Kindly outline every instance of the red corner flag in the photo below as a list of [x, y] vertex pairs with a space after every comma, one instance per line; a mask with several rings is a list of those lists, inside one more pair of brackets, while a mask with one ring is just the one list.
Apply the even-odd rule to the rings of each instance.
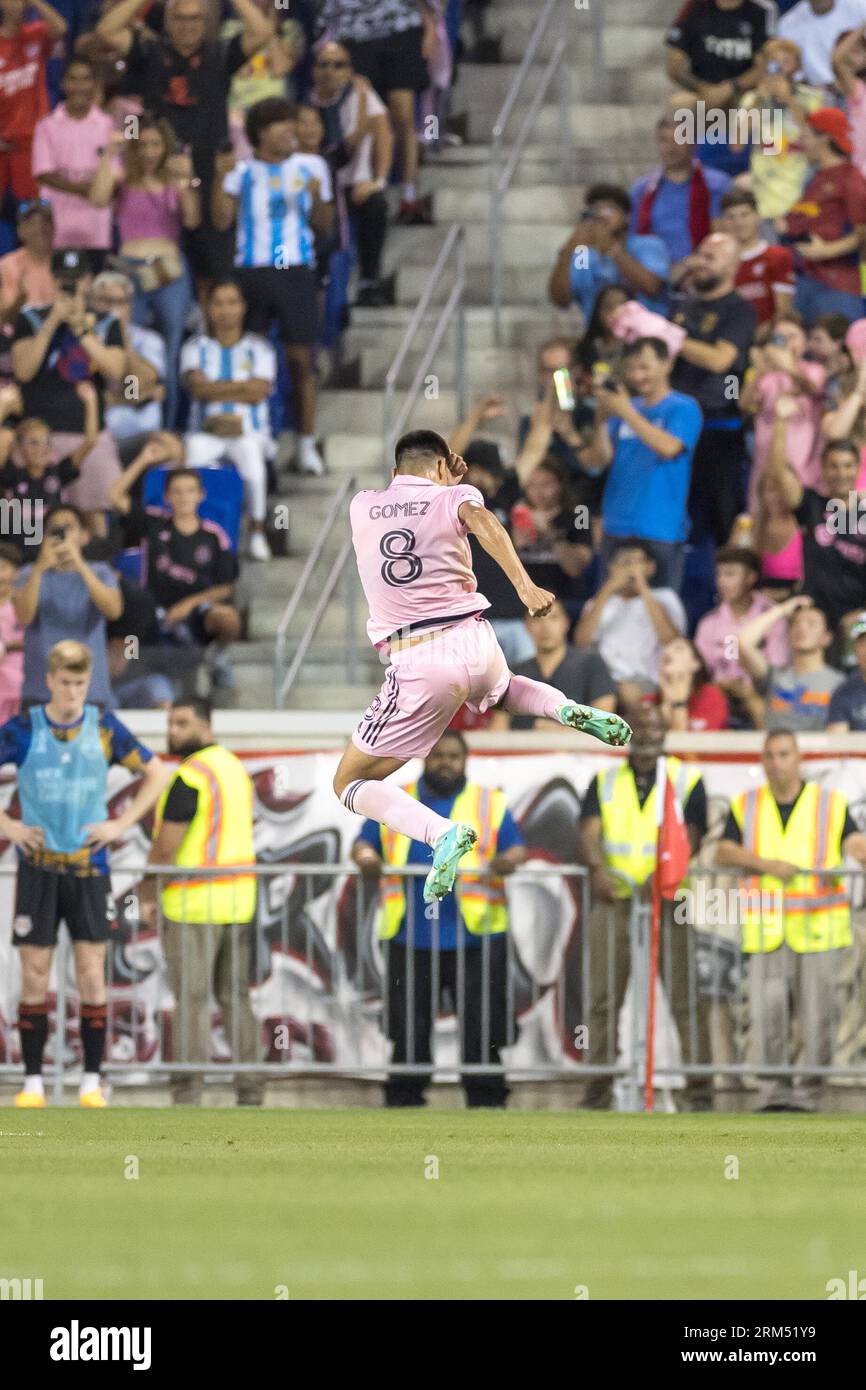
[[659, 758], [657, 763], [656, 788], [657, 858], [652, 887], [652, 922], [650, 947], [645, 1088], [645, 1112], [651, 1112], [653, 1108], [653, 1084], [655, 1005], [660, 936], [661, 898], [673, 899], [688, 870], [691, 848], [682, 810], [667, 771], [666, 758]]
[[682, 809], [669, 776], [665, 773], [665, 788], [661, 824], [659, 828], [657, 866], [660, 893], [663, 898], [673, 899], [679, 886], [687, 875], [691, 849]]

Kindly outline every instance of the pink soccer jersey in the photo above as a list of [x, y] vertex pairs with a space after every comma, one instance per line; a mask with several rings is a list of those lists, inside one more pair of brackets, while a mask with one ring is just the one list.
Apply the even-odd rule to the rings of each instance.
[[490, 602], [477, 591], [467, 530], [458, 517], [458, 508], [467, 499], [485, 505], [481, 492], [466, 483], [446, 486], [416, 475], [397, 475], [386, 490], [364, 490], [351, 499], [350, 514], [353, 541], [361, 581], [369, 607], [368, 635], [375, 646], [402, 629], [430, 629], [465, 615], [486, 610]]

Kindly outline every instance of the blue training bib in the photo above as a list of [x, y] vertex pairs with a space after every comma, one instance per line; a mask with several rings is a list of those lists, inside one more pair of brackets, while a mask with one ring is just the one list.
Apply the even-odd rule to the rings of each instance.
[[62, 854], [76, 853], [85, 846], [85, 825], [106, 820], [108, 813], [106, 794], [108, 767], [100, 738], [98, 709], [92, 705], [86, 705], [81, 729], [76, 738], [61, 742], [54, 735], [42, 705], [31, 707], [32, 737], [29, 750], [18, 772], [18, 786], [23, 823], [43, 828], [45, 849]]

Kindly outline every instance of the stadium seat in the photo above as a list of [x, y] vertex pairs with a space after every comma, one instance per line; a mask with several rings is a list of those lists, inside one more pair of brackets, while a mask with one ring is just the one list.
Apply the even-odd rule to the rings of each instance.
[[[218, 463], [198, 467], [194, 470], [201, 478], [205, 493], [200, 509], [201, 517], [219, 524], [227, 534], [233, 551], [238, 550], [243, 504], [243, 483], [234, 465]], [[150, 469], [145, 475], [143, 489], [143, 505], [148, 506], [164, 506], [165, 481], [172, 470], [166, 467]]]
[[131, 547], [121, 551], [115, 560], [114, 567], [121, 576], [134, 583], [139, 584], [143, 583], [142, 560], [142, 547]]

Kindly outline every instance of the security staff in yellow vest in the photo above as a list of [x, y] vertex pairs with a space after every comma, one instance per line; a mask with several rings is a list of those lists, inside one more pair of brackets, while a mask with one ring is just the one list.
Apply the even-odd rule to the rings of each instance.
[[[225, 875], [166, 877], [160, 885], [166, 970], [176, 1003], [172, 1024], [173, 1056], [177, 1062], [206, 1063], [210, 1060], [210, 1001], [212, 991], [220, 1008], [225, 1036], [236, 1062], [257, 1061], [257, 1028], [249, 1000], [249, 968], [256, 898], [252, 784], [239, 758], [214, 742], [209, 701], [195, 697], [174, 702], [168, 716], [168, 751], [184, 759], [156, 809], [155, 834], [149, 857], [150, 864], [203, 868], [225, 867]], [[203, 1074], [176, 1072], [171, 1081], [174, 1103], [198, 1104], [202, 1098]], [[261, 1104], [263, 1083], [259, 1074], [238, 1072], [235, 1086], [238, 1104]]]
[[[742, 951], [750, 957], [749, 981], [750, 1051], [754, 1063], [776, 1066], [794, 1064], [790, 1025], [797, 1019], [802, 1060], [806, 1064], [831, 1064], [836, 1031], [834, 996], [840, 968], [852, 940], [849, 905], [843, 877], [817, 876], [808, 870], [839, 868], [847, 855], [866, 865], [866, 835], [860, 833], [851, 817], [844, 794], [802, 779], [798, 742], [789, 730], [768, 733], [761, 756], [768, 784], [735, 796], [716, 855], [716, 864], [750, 870], [753, 877], [739, 881], [737, 915], [742, 927]], [[761, 1108], [767, 1111], [816, 1110], [822, 1085], [819, 1076], [788, 1076], [765, 1081]]]
[[[626, 991], [630, 968], [629, 921], [634, 893], [648, 902], [656, 863], [656, 764], [664, 749], [665, 725], [658, 704], [642, 703], [634, 707], [633, 736], [627, 760], [598, 774], [590, 783], [581, 808], [580, 847], [583, 861], [591, 871], [590, 959], [589, 964], [590, 1006], [587, 1063], [598, 1066], [616, 1064], [617, 1024]], [[694, 950], [688, 936], [691, 926], [676, 922], [671, 902], [664, 903], [659, 971], [679, 1036], [684, 1063], [703, 1064], [710, 1062], [709, 1000], [698, 994]], [[669, 756], [666, 769], [677, 791], [694, 854], [707, 831], [707, 804], [704, 783], [696, 769]], [[712, 1110], [712, 1082], [708, 1076], [687, 1077], [684, 1109]], [[612, 1090], [611, 1078], [602, 1077], [589, 1081], [583, 1102], [588, 1109], [610, 1109]]]
[[[420, 779], [406, 790], [442, 815], [472, 825], [479, 835], [475, 846], [462, 860], [455, 894], [428, 909], [423, 900], [423, 876], [405, 878], [387, 874], [387, 867], [429, 863], [430, 849], [368, 819], [352, 849], [352, 858], [367, 878], [380, 882], [380, 905], [377, 926], [386, 962], [387, 988], [384, 1010], [385, 1027], [393, 1043], [392, 1064], [423, 1063], [425, 1069], [410, 1073], [391, 1072], [384, 1091], [387, 1106], [422, 1106], [430, 1075], [433, 1024], [440, 1008], [441, 992], [446, 989], [458, 1018], [464, 1063], [498, 1065], [501, 1047], [509, 1041], [507, 1007], [508, 917], [503, 878], [525, 862], [527, 853], [520, 831], [506, 806], [504, 793], [466, 781], [467, 748], [461, 733], [448, 730], [428, 754]], [[503, 1076], [463, 1073], [462, 1082], [468, 1106], [505, 1106], [508, 1092]], [[473, 875], [483, 865], [490, 876]], [[463, 995], [463, 1019], [459, 1017], [461, 991]]]

